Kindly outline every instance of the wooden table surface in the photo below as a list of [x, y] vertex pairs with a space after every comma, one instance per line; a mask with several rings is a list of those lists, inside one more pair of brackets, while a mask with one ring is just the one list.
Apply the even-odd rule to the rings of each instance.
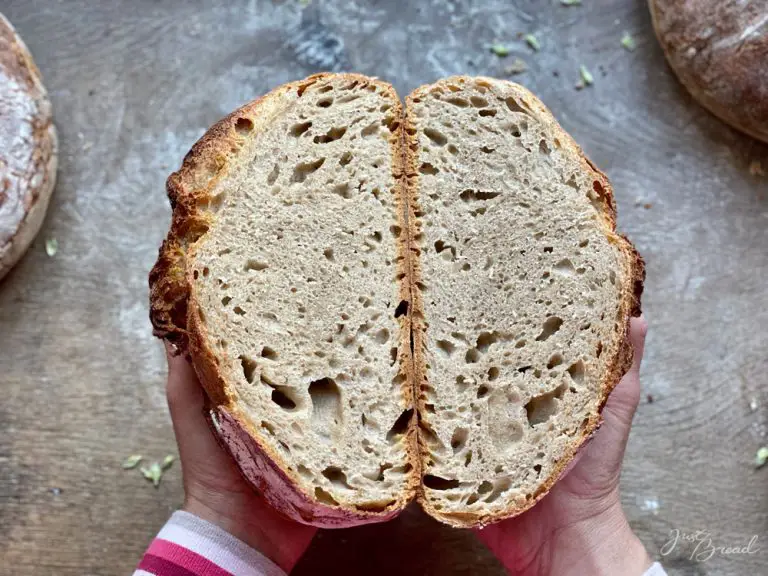
[[[768, 469], [753, 469], [757, 447], [768, 443], [768, 177], [749, 172], [754, 161], [768, 173], [768, 147], [735, 132], [702, 110], [675, 81], [653, 36], [645, 3], [637, 0], [584, 0], [581, 7], [563, 7], [557, 0], [321, 1], [303, 7], [299, 1], [208, 2], [184, 0], [0, 0], [0, 7], [31, 47], [51, 94], [61, 141], [58, 183], [41, 236], [0, 288], [0, 573], [16, 575], [128, 575], [151, 538], [181, 500], [179, 466], [172, 467], [157, 491], [134, 471], [121, 471], [121, 459], [136, 451], [157, 459], [175, 450], [164, 394], [165, 356], [148, 323], [147, 275], [170, 220], [163, 181], [206, 127], [232, 109], [279, 84], [323, 69], [354, 70], [391, 80], [402, 96], [420, 84], [456, 73], [502, 75], [515, 56], [526, 60], [529, 70], [515, 78], [535, 91], [616, 185], [620, 225], [643, 253], [649, 269], [643, 308], [651, 325], [642, 374], [644, 393], [630, 441], [623, 479], [623, 500], [629, 518], [653, 556], [658, 556], [671, 531], [709, 531], [713, 546], [744, 546], [757, 535], [759, 552], [692, 558], [693, 544], [681, 542], [663, 561], [671, 575], [768, 574]], [[470, 533], [444, 528], [413, 509], [391, 523], [319, 534], [296, 574], [501, 574], [501, 569]], [[574, 90], [581, 63], [593, 71], [595, 86]], [[510, 44], [512, 55], [500, 59], [487, 49], [497, 39]], [[536, 32], [542, 50], [534, 54], [518, 34]], [[630, 54], [619, 43], [625, 29], [634, 35], [638, 48]], [[44, 238], [58, 238], [59, 252], [51, 259], [45, 254]]]

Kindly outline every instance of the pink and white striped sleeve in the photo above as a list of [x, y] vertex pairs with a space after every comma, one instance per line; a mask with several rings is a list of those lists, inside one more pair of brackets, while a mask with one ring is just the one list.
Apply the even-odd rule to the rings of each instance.
[[178, 511], [173, 514], [146, 551], [133, 576], [286, 576], [285, 572], [266, 557], [222, 529], [187, 512]]

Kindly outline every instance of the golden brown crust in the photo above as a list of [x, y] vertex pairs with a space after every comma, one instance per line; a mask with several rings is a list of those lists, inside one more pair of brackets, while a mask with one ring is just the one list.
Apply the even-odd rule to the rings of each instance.
[[768, 14], [765, 0], [736, 1], [732, 0], [648, 0], [655, 32], [669, 64], [681, 82], [696, 99], [711, 112], [729, 124], [758, 139], [768, 142], [768, 75], [765, 67], [768, 60]]
[[32, 242], [40, 229], [54, 188], [56, 176], [58, 140], [52, 117], [51, 105], [39, 71], [28, 49], [6, 18], [0, 13], [0, 279], [4, 276], [21, 257]]
[[[253, 132], [268, 101], [294, 91], [298, 98], [311, 85], [324, 80], [355, 80], [367, 84], [375, 84], [398, 104], [400, 100], [391, 85], [357, 74], [317, 74], [300, 81], [284, 85], [237, 110], [211, 127], [186, 156], [181, 168], [167, 179], [167, 191], [173, 211], [170, 230], [160, 250], [158, 259], [149, 276], [151, 319], [156, 335], [174, 343], [180, 352], [190, 359], [212, 405], [212, 409], [226, 422], [226, 431], [218, 434], [237, 462], [244, 475], [279, 512], [297, 521], [318, 526], [340, 527], [387, 520], [402, 510], [412, 498], [420, 479], [415, 417], [411, 422], [405, 438], [407, 456], [413, 468], [404, 491], [397, 500], [378, 509], [362, 509], [342, 504], [335, 506], [323, 504], [302, 490], [299, 479], [288, 472], [288, 465], [279, 454], [258, 440], [259, 435], [229, 396], [226, 382], [219, 365], [219, 354], [212, 350], [197, 301], [190, 262], [194, 259], [194, 245], [210, 227], [212, 217], [206, 210], [218, 183], [225, 177], [246, 142], [241, 132]], [[399, 290], [400, 299], [410, 303], [410, 288], [406, 280], [407, 255], [405, 203], [403, 197], [401, 147], [402, 121], [392, 128], [391, 142], [394, 174], [396, 178], [395, 199], [399, 208], [398, 225], [403, 231], [397, 241]], [[412, 382], [413, 363], [410, 352], [410, 313], [399, 317], [401, 335], [399, 352], [404, 410], [413, 405]], [[403, 118], [400, 104], [393, 112], [396, 117]]]
[[[503, 511], [488, 515], [470, 512], [454, 513], [436, 510], [426, 497], [422, 484], [416, 497], [424, 510], [433, 517], [452, 526], [466, 528], [481, 526], [515, 516], [529, 509], [546, 495], [587, 440], [595, 433], [601, 422], [601, 414], [609, 395], [632, 364], [633, 352], [629, 336], [630, 319], [634, 316], [639, 316], [645, 271], [644, 261], [629, 240], [616, 232], [616, 206], [613, 190], [607, 178], [585, 155], [583, 151], [568, 133], [563, 130], [543, 103], [524, 87], [510, 82], [478, 77], [474, 78], [460, 76], [447, 78], [414, 90], [406, 99], [407, 166], [409, 177], [408, 199], [411, 206], [408, 213], [418, 214], [418, 172], [416, 168], [418, 144], [415, 123], [409, 118], [410, 102], [436, 85], [482, 79], [490, 83], [502, 82], [517, 95], [523, 105], [536, 112], [540, 120], [546, 122], [566, 148], [570, 148], [580, 157], [585, 172], [591, 173], [594, 184], [595, 199], [602, 208], [606, 234], [610, 242], [616, 244], [623, 258], [625, 284], [617, 317], [617, 326], [622, 327], [613, 350], [608, 349], [605, 353], [611, 353], [613, 359], [601, 384], [598, 413], [581, 428], [579, 440], [572, 445], [570, 451], [556, 463], [553, 473], [541, 484], [535, 494], [521, 506], [512, 505]], [[423, 386], [429, 386], [426, 372], [425, 349], [424, 308], [419, 289], [414, 291], [414, 318], [421, 320], [414, 323], [414, 339], [416, 343], [415, 366], [414, 371], [418, 382]], [[429, 456], [429, 450], [422, 439], [422, 465], [425, 469]], [[412, 278], [414, 283], [421, 281], [420, 269], [417, 262], [413, 267]], [[424, 408], [425, 395], [419, 393], [417, 408], [420, 413]], [[420, 231], [418, 223], [413, 229], [413, 239], [418, 238]], [[415, 242], [413, 250], [417, 250]]]

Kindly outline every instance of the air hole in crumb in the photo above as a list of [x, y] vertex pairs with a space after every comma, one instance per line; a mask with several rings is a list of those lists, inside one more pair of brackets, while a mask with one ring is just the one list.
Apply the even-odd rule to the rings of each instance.
[[542, 465], [541, 464], [537, 464], [533, 466], [533, 470], [536, 472], [537, 478], [540, 474], [542, 469]]
[[322, 99], [317, 102], [317, 106], [322, 108], [326, 108], [330, 107], [333, 103], [333, 98], [325, 98], [323, 99]]
[[231, 302], [232, 298], [228, 296], [226, 296], [222, 298], [221, 302], [223, 306], [226, 306]]
[[298, 137], [305, 133], [312, 125], [312, 121], [307, 121], [309, 122], [300, 123], [293, 125], [290, 130], [290, 134], [294, 137]]
[[460, 486], [459, 480], [455, 479], [447, 479], [429, 474], [425, 474], [422, 479], [424, 486], [433, 490], [437, 490], [441, 491], [454, 489]]
[[318, 135], [314, 137], [313, 142], [317, 144], [323, 144], [335, 141], [341, 139], [347, 131], [347, 127], [334, 127], [327, 131], [325, 135]]
[[245, 310], [239, 306], [235, 306], [233, 309], [233, 312], [238, 315], [243, 316], [246, 314]]
[[361, 135], [364, 137], [369, 137], [377, 133], [379, 129], [379, 122], [373, 122], [361, 131]]
[[329, 480], [332, 484], [338, 488], [349, 489], [354, 489], [348, 484], [346, 474], [339, 467], [329, 466], [322, 471], [322, 475]]
[[387, 433], [386, 438], [387, 441], [392, 444], [397, 442], [401, 436], [402, 436], [408, 431], [413, 415], [413, 409], [408, 409], [401, 413]]
[[261, 356], [269, 360], [277, 360], [278, 356], [278, 353], [274, 350], [267, 346], [263, 346], [261, 353]]
[[495, 150], [495, 148], [492, 148], [488, 146], [483, 146], [481, 149], [482, 152], [488, 154], [493, 153]]
[[496, 380], [499, 376], [499, 368], [495, 366], [493, 366], [489, 368], [488, 373], [488, 377], [489, 381], [491, 381]]
[[426, 175], [435, 175], [440, 171], [430, 163], [424, 163], [420, 166], [419, 171], [420, 173]]
[[515, 348], [522, 348], [526, 346], [526, 340], [522, 339], [522, 340], [517, 341], [515, 345]]
[[408, 301], [404, 300], [402, 300], [398, 305], [396, 309], [395, 308], [394, 316], [395, 318], [399, 318], [399, 317], [407, 314], [408, 310]]
[[[612, 270], [610, 271], [609, 272], [609, 280], [612, 285], [615, 285], [616, 283], [616, 275], [614, 271]], [[204, 271], [204, 276], [205, 274], [205, 269]]]
[[462, 201], [466, 202], [475, 201], [483, 201], [490, 200], [500, 195], [500, 193], [492, 192], [477, 191], [469, 189], [466, 189], [460, 193], [460, 197]]
[[469, 364], [478, 362], [480, 355], [479, 351], [475, 348], [470, 348], [465, 355], [465, 362]]
[[469, 436], [469, 430], [465, 428], [455, 428], [451, 440], [451, 447], [454, 453], [455, 454], [461, 451], [465, 446]]
[[585, 375], [585, 366], [584, 361], [580, 360], [570, 366], [567, 371], [573, 381], [579, 384], [583, 383]]
[[581, 247], [583, 248], [588, 246], [590, 240], [586, 239], [584, 240], [583, 240], [579, 243], [579, 247]]
[[236, 121], [235, 125], [235, 129], [238, 134], [243, 135], [247, 134], [253, 130], [254, 126], [253, 121], [248, 118], [243, 117], [239, 117]]
[[322, 435], [329, 436], [332, 428], [340, 424], [342, 419], [341, 398], [341, 393], [338, 386], [334, 380], [326, 377], [318, 380], [312, 381], [308, 387], [308, 391], [312, 405], [312, 413], [311, 418], [313, 427]]
[[451, 144], [449, 144], [447, 148], [448, 152], [452, 154], [453, 155], [457, 155], [459, 151], [458, 149], [455, 145]]
[[539, 144], [539, 150], [542, 155], [548, 156], [551, 154], [551, 150], [546, 141], [545, 140], [541, 140]]
[[483, 481], [480, 485], [477, 490], [477, 493], [482, 495], [483, 494], [490, 493], [493, 489], [493, 485], [491, 482], [487, 481]]
[[563, 358], [561, 354], [557, 353], [551, 356], [547, 364], [547, 369], [551, 369], [562, 364], [563, 360]]
[[477, 398], [483, 398], [488, 394], [489, 390], [488, 386], [484, 385], [482, 385], [478, 387], [477, 394]]
[[596, 348], [596, 357], [599, 358], [601, 354], [603, 349], [603, 345], [602, 341], [599, 341]]
[[377, 332], [374, 338], [376, 342], [380, 344], [384, 344], [388, 342], [390, 337], [389, 331], [385, 327]]
[[299, 163], [294, 169], [292, 178], [292, 182], [299, 183], [304, 182], [308, 176], [315, 172], [322, 166], [325, 161], [325, 157], [311, 162]]
[[572, 276], [577, 272], [571, 260], [566, 258], [561, 260], [554, 265], [553, 270], [557, 273], [564, 276]]
[[447, 143], [447, 137], [439, 131], [432, 128], [424, 128], [424, 134], [436, 145], [442, 147]]
[[331, 496], [331, 494], [319, 487], [316, 487], [314, 493], [317, 500], [322, 503], [328, 505], [337, 506], [338, 502]]
[[398, 348], [393, 346], [390, 350], [390, 358], [391, 360], [390, 365], [392, 366], [396, 363], [398, 354]]
[[445, 100], [445, 102], [458, 107], [463, 108], [469, 107], [470, 103], [466, 100], [462, 98], [457, 97], [453, 97]]
[[401, 227], [396, 225], [392, 225], [391, 227], [390, 225], [390, 231], [395, 238], [399, 237], [402, 232], [402, 228]]
[[330, 261], [334, 261], [334, 252], [332, 248], [328, 248], [323, 251], [323, 253], [324, 257], [328, 260]]
[[256, 369], [257, 369], [257, 364], [254, 360], [242, 354], [239, 358], [242, 368], [244, 376], [247, 382], [252, 384], [254, 382]]
[[245, 264], [244, 269], [246, 271], [260, 271], [264, 270], [270, 266], [265, 262], [254, 259], [248, 259]]
[[283, 390], [289, 390], [288, 388], [280, 387], [275, 387], [272, 392], [271, 396], [271, 400], [276, 404], [282, 408], [289, 411], [295, 409], [297, 405], [296, 402]]
[[547, 421], [557, 412], [560, 399], [568, 388], [566, 384], [562, 384], [551, 392], [535, 396], [525, 405], [526, 412], [530, 426], [534, 426]]
[[488, 107], [489, 103], [486, 99], [479, 96], [474, 95], [469, 99], [472, 105], [477, 108], [483, 108]]
[[455, 350], [455, 345], [451, 342], [447, 340], [438, 340], [436, 343], [437, 348], [442, 352], [445, 357], [450, 357]]
[[492, 117], [497, 115], [497, 110], [493, 109], [485, 109], [479, 111], [479, 116], [484, 117]]
[[339, 160], [339, 164], [342, 166], [347, 166], [351, 161], [353, 157], [353, 155], [348, 151], [343, 154], [342, 155]]
[[512, 97], [509, 97], [504, 100], [507, 106], [511, 112], [517, 112], [527, 114], [527, 111], [518, 103], [516, 99]]
[[554, 334], [558, 332], [564, 321], [560, 318], [555, 316], [550, 316], [544, 323], [542, 328], [542, 332], [536, 337], [535, 341], [545, 341]]

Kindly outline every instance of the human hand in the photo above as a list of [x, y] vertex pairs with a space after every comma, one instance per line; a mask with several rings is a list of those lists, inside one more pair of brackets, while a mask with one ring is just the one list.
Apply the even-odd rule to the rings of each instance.
[[510, 573], [535, 576], [556, 575], [616, 575], [639, 576], [652, 565], [647, 552], [629, 526], [620, 504], [619, 483], [622, 462], [632, 420], [640, 398], [639, 368], [642, 358], [647, 325], [644, 318], [631, 319], [630, 336], [634, 351], [633, 365], [611, 394], [603, 411], [604, 424], [589, 444], [584, 447], [570, 470], [535, 507], [519, 516], [488, 527], [477, 532], [480, 538], [502, 562]]
[[182, 356], [173, 356], [166, 344], [169, 371], [166, 391], [181, 462], [185, 495], [184, 510], [220, 527], [260, 552], [288, 572], [300, 558], [316, 532], [316, 528], [300, 524], [279, 516], [243, 478], [234, 462], [218, 443], [209, 427], [204, 414], [204, 392], [191, 365]]

